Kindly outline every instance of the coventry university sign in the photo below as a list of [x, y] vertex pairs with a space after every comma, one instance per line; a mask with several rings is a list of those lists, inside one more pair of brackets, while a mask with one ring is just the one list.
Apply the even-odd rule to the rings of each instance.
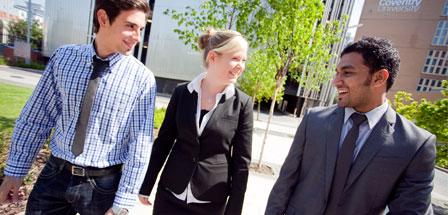
[[380, 12], [417, 12], [420, 7], [422, 0], [381, 0], [379, 1], [378, 10]]

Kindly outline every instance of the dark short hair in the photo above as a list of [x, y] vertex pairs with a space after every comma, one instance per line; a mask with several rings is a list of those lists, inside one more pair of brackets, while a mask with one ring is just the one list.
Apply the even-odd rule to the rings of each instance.
[[150, 10], [150, 9], [149, 5], [146, 0], [96, 0], [95, 2], [94, 19], [93, 21], [94, 25], [94, 31], [96, 34], [99, 30], [99, 24], [97, 14], [98, 10], [102, 9], [105, 10], [111, 24], [120, 13], [122, 11], [124, 11], [136, 9], [141, 10], [147, 15]]
[[341, 57], [346, 54], [353, 52], [359, 53], [363, 57], [364, 63], [369, 68], [370, 74], [373, 74], [379, 70], [386, 69], [389, 73], [389, 77], [387, 81], [387, 91], [391, 88], [396, 78], [397, 74], [399, 70], [400, 58], [398, 51], [393, 45], [391, 41], [383, 38], [371, 37], [363, 37], [356, 42], [348, 44], [348, 46], [341, 52]]

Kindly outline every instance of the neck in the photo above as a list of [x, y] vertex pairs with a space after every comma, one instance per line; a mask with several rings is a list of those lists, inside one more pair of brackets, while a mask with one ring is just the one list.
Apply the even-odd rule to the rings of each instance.
[[370, 105], [366, 106], [361, 109], [357, 108], [359, 109], [354, 108], [357, 112], [362, 113], [366, 113], [380, 106], [386, 102], [387, 102], [386, 95], [386, 93], [384, 93], [380, 96], [376, 97], [374, 97], [374, 99], [370, 101]]
[[107, 50], [107, 45], [104, 41], [104, 36], [102, 33], [98, 32], [96, 35], [94, 45], [96, 53], [100, 58], [106, 58], [114, 53], [111, 52]]
[[204, 89], [204, 88], [210, 93], [215, 94], [219, 93], [223, 91], [227, 85], [223, 84], [220, 80], [212, 76], [209, 76], [207, 73], [207, 75], [202, 81], [202, 89]]

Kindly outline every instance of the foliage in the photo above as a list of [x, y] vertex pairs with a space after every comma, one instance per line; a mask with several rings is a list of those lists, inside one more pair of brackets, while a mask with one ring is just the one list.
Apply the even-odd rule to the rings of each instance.
[[[249, 95], [253, 98], [254, 103], [259, 103], [263, 101], [267, 101], [272, 98], [275, 91], [276, 83], [275, 78], [276, 70], [273, 64], [268, 63], [267, 55], [263, 50], [259, 49], [249, 54], [249, 59], [246, 65], [246, 69], [238, 81], [238, 87], [244, 92]], [[283, 92], [284, 88], [282, 87], [278, 96], [277, 97], [277, 102], [282, 101]]]
[[445, 97], [434, 102], [427, 101], [426, 99], [422, 99], [420, 103], [411, 98], [412, 94], [402, 91], [396, 93], [393, 104], [397, 112], [413, 122], [418, 126], [425, 129], [437, 136], [437, 142], [442, 144], [437, 146], [438, 152], [436, 163], [440, 166], [448, 167], [448, 96], [448, 82], [444, 79], [441, 85], [445, 88], [441, 92]]
[[[171, 18], [178, 21], [178, 26], [183, 28], [174, 29], [174, 32], [179, 35], [180, 40], [184, 41], [185, 45], [189, 45], [193, 49], [197, 51], [199, 50], [196, 42], [199, 35], [205, 31], [209, 27], [220, 29], [233, 29], [233, 26], [239, 32], [244, 24], [245, 26], [250, 15], [256, 7], [260, 5], [260, 0], [251, 0], [247, 1], [243, 0], [208, 0], [199, 5], [198, 9], [188, 6], [185, 8], [185, 12], [179, 12], [173, 9], [167, 9], [163, 14], [171, 16]], [[249, 37], [249, 41], [253, 40]]]
[[8, 63], [8, 62], [5, 58], [1, 57], [0, 58], [0, 65], [7, 65]]
[[444, 168], [448, 168], [448, 144], [444, 143], [446, 144], [442, 144], [435, 146], [437, 147], [437, 151], [436, 164], [437, 165]]
[[23, 62], [17, 62], [17, 63], [10, 65], [13, 66], [24, 68], [27, 68], [39, 70], [45, 70], [45, 66], [46, 67], [44, 64], [34, 63], [27, 64]]
[[[27, 21], [23, 20], [18, 20], [14, 21], [10, 21], [7, 26], [6, 28], [9, 35], [8, 39], [8, 43], [10, 44], [14, 44], [14, 40], [17, 39], [21, 40], [26, 41], [27, 35]], [[38, 21], [36, 20], [35, 19], [31, 26], [30, 33], [30, 38], [31, 48], [34, 49], [41, 50], [42, 46], [42, 38], [43, 32], [39, 25]]]
[[163, 107], [161, 108], [156, 108], [154, 118], [154, 128], [156, 129], [160, 128], [165, 117], [166, 109], [167, 108]]
[[[416, 125], [425, 129], [437, 136], [437, 142], [444, 143], [448, 143], [448, 92], [446, 88], [448, 87], [448, 83], [445, 79], [442, 84], [445, 89], [440, 92], [444, 95], [444, 98], [438, 100], [433, 103], [424, 99], [421, 100], [420, 103], [415, 101], [411, 96], [413, 94], [401, 91], [400, 91], [395, 95], [395, 99], [393, 104], [396, 108], [396, 111], [400, 114], [404, 116], [408, 119], [413, 121]], [[404, 104], [405, 102], [409, 103], [408, 105]]]

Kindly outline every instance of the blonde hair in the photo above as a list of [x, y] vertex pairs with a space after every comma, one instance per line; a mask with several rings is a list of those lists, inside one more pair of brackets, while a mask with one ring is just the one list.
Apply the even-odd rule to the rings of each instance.
[[219, 54], [224, 53], [235, 51], [240, 47], [241, 42], [247, 46], [247, 42], [239, 32], [231, 30], [217, 30], [212, 28], [208, 28], [206, 32], [200, 36], [199, 35], [198, 44], [199, 48], [204, 51], [203, 54], [203, 62], [206, 68], [208, 68], [208, 55], [211, 50]]

